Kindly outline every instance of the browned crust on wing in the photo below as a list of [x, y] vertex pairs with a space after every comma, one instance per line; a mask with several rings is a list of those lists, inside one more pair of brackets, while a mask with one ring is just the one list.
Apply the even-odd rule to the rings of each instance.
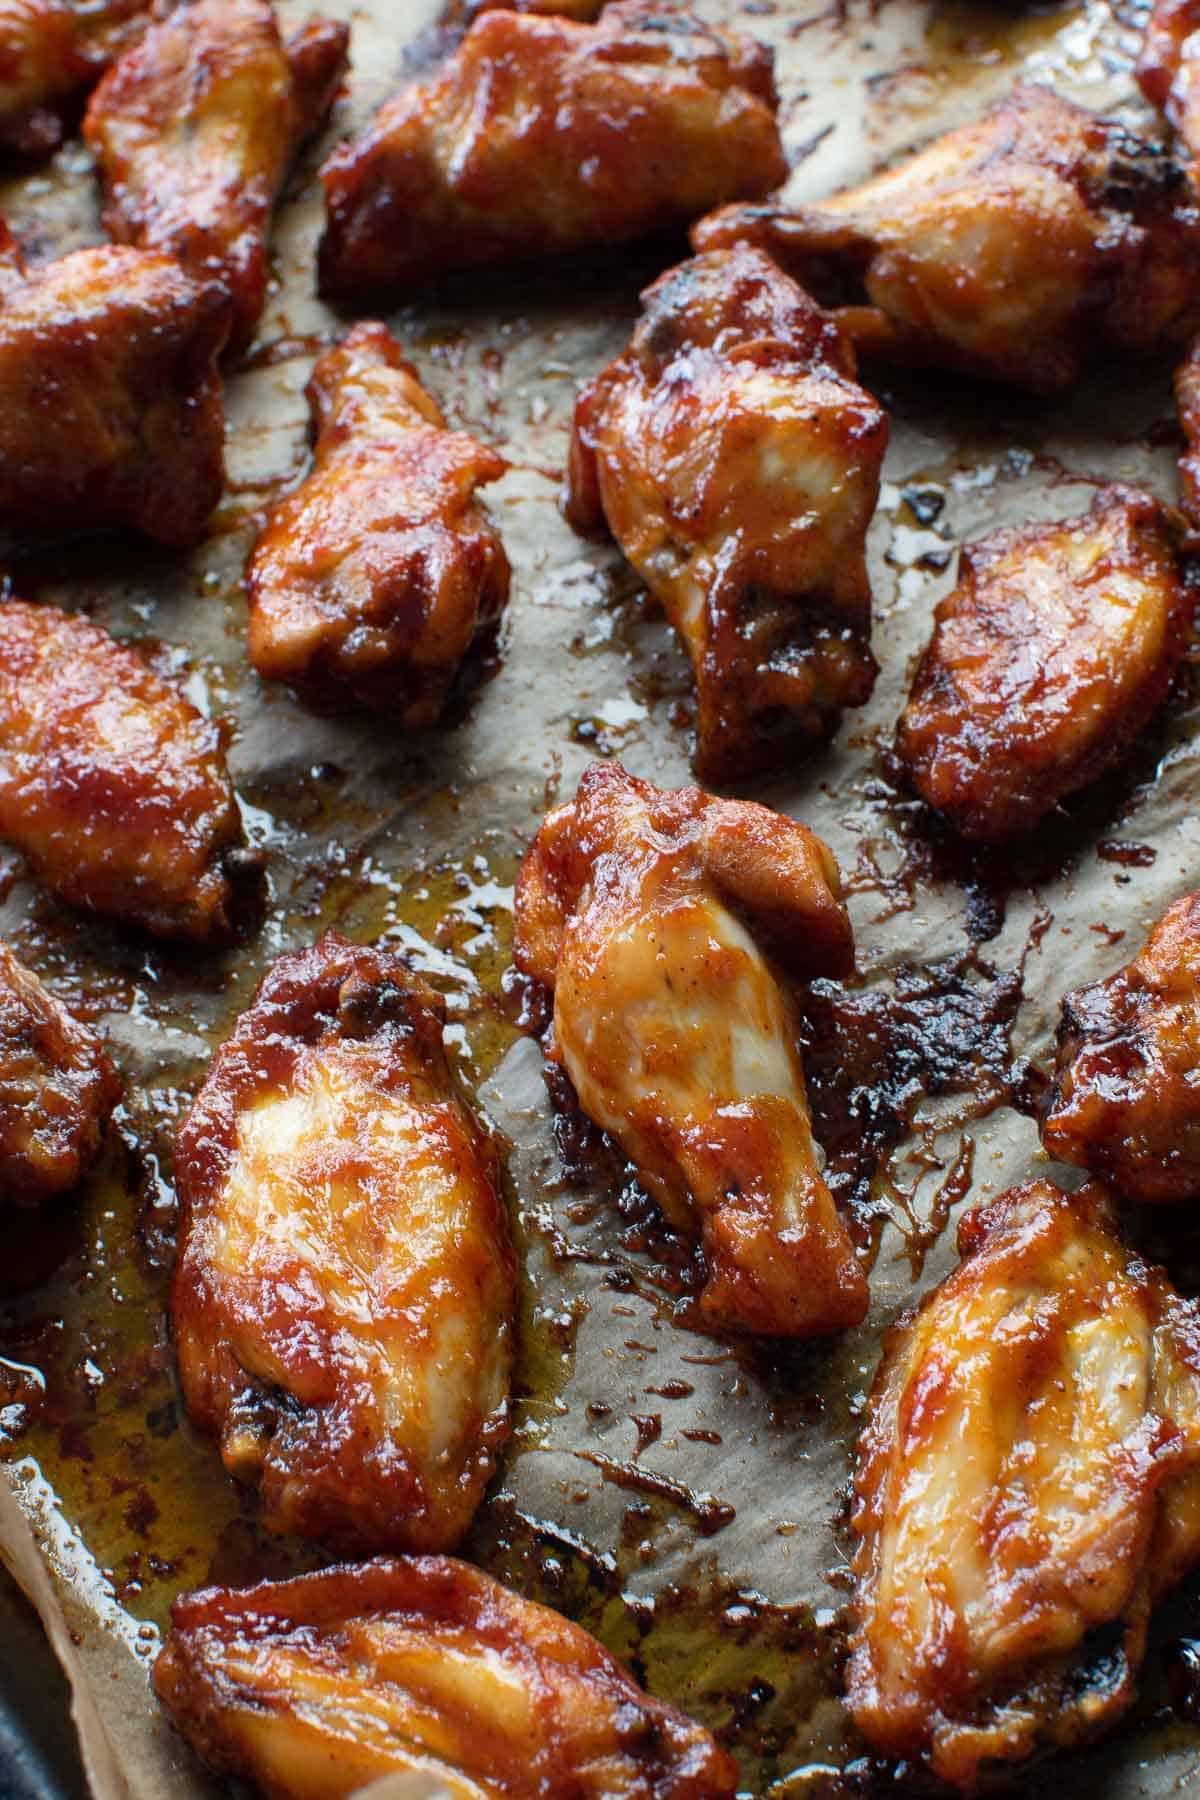
[[[523, 1599], [480, 1570], [448, 1557], [376, 1559], [241, 1591], [213, 1588], [180, 1597], [173, 1606], [171, 1630], [153, 1671], [156, 1693], [191, 1744], [217, 1768], [254, 1779], [279, 1800], [319, 1790], [333, 1800], [375, 1775], [416, 1768], [526, 1800], [570, 1794], [584, 1800], [620, 1793], [629, 1800], [728, 1800], [737, 1786], [736, 1766], [702, 1727], [643, 1691], [590, 1634], [552, 1611]], [[289, 1716], [293, 1696], [274, 1690], [265, 1664], [273, 1648], [291, 1643], [313, 1672], [308, 1686], [307, 1735]], [[406, 1695], [402, 1671], [389, 1683], [386, 1661], [364, 1633], [374, 1623], [384, 1642], [389, 1626], [429, 1657], [428, 1676]], [[299, 1738], [293, 1765], [308, 1764], [308, 1780], [280, 1778], [278, 1754], [272, 1779], [264, 1749], [277, 1747], [290, 1730]], [[487, 1693], [489, 1666], [502, 1668], [516, 1695], [505, 1707]], [[440, 1644], [456, 1666], [442, 1689], [436, 1660]], [[233, 1650], [242, 1672], [234, 1674], [227, 1658]], [[324, 1695], [330, 1712], [322, 1725]]]
[[272, 211], [296, 151], [326, 118], [345, 71], [350, 27], [340, 22], [315, 18], [285, 43], [269, 0], [187, 0], [161, 6], [150, 29], [107, 73], [90, 99], [83, 133], [96, 158], [105, 194], [104, 221], [116, 240], [175, 256], [194, 277], [219, 284], [233, 305], [229, 354], [242, 352], [253, 336], [265, 302], [268, 274], [266, 239]]
[[1051, 1155], [1108, 1179], [1127, 1197], [1148, 1203], [1177, 1203], [1200, 1198], [1200, 899], [1200, 893], [1190, 893], [1169, 907], [1136, 957], [1113, 975], [1064, 996], [1058, 1036], [1056, 1074], [1042, 1125], [1042, 1143]]
[[384, 712], [404, 730], [435, 724], [466, 661], [494, 638], [509, 591], [510, 567], [497, 532], [476, 498], [476, 488], [500, 478], [507, 466], [501, 457], [467, 433], [448, 430], [438, 408], [384, 325], [362, 322], [316, 363], [308, 388], [316, 438], [313, 469], [301, 486], [273, 509], [248, 561], [246, 581], [250, 604], [248, 644], [251, 661], [264, 678], [285, 681], [316, 706], [364, 705]]
[[[962, 550], [957, 585], [937, 606], [933, 636], [921, 659], [897, 732], [896, 753], [916, 791], [969, 839], [994, 842], [1030, 829], [1059, 803], [1117, 764], [1165, 698], [1189, 642], [1193, 601], [1177, 570], [1174, 532], [1162, 503], [1141, 490], [1115, 484], [1097, 494], [1087, 515], [1047, 525], [1001, 530]], [[1136, 631], [1130, 620], [1130, 604], [1136, 604]]]
[[153, 672], [139, 655], [81, 616], [12, 600], [0, 607], [0, 833], [21, 850], [41, 880], [64, 900], [154, 933], [202, 944], [226, 942], [237, 930], [243, 838], [240, 816], [225, 762], [223, 730], [197, 712], [178, 689]]
[[389, 101], [362, 136], [338, 149], [322, 169], [329, 218], [318, 256], [321, 291], [342, 298], [402, 290], [449, 270], [618, 242], [679, 226], [720, 199], [762, 195], [785, 179], [787, 169], [778, 134], [770, 52], [751, 40], [701, 23], [679, 6], [616, 0], [594, 24], [504, 10], [484, 12], [440, 71]]
[[109, 1116], [123, 1092], [120, 1081], [96, 1034], [68, 1011], [31, 970], [23, 967], [6, 944], [0, 943], [0, 1197], [20, 1203], [36, 1202], [77, 1186], [98, 1155]]
[[[511, 1351], [514, 1267], [494, 1145], [456, 1089], [443, 1046], [444, 1003], [391, 952], [353, 945], [333, 932], [308, 949], [278, 959], [217, 1056], [178, 1137], [176, 1168], [181, 1210], [180, 1253], [171, 1301], [181, 1380], [189, 1412], [201, 1429], [219, 1439], [230, 1472], [261, 1489], [267, 1524], [351, 1551], [452, 1548], [469, 1525], [508, 1433], [507, 1374]], [[309, 1161], [293, 1173], [285, 1166], [288, 1144], [273, 1151], [283, 1185], [261, 1204], [292, 1209], [303, 1253], [284, 1214], [281, 1234], [269, 1240], [245, 1213], [259, 1198], [230, 1199], [248, 1119], [266, 1103], [305, 1107], [309, 1081], [330, 1069], [334, 1096], [355, 1108], [345, 1133], [337, 1110], [313, 1128]], [[464, 1202], [432, 1251], [418, 1220], [413, 1249], [394, 1237], [424, 1194], [406, 1194], [405, 1181], [428, 1187], [430, 1208]], [[396, 1370], [414, 1387], [426, 1375], [446, 1408], [459, 1399], [457, 1367], [468, 1384], [456, 1423], [410, 1393], [390, 1400]], [[338, 1309], [348, 1264], [360, 1282], [357, 1305], [370, 1311], [369, 1327]], [[394, 1148], [388, 1132], [392, 1118], [407, 1142], [418, 1131], [417, 1161]], [[466, 1337], [455, 1350], [436, 1336], [449, 1317]], [[418, 1427], [424, 1440], [449, 1440], [433, 1458], [405, 1434]], [[225, 1256], [230, 1238], [244, 1250]]]
[[0, 279], [0, 521], [21, 531], [74, 531], [128, 525], [167, 545], [184, 546], [201, 541], [224, 484], [224, 409], [217, 361], [228, 331], [228, 305], [218, 288], [196, 284], [171, 258], [116, 246], [77, 251], [44, 267], [24, 271], [14, 247], [8, 249]]

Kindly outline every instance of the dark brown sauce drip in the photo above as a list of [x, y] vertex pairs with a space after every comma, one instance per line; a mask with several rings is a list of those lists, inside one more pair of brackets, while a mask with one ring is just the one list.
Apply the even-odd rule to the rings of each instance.
[[[963, 1142], [923, 1221], [916, 1218], [915, 1189], [927, 1174], [945, 1166], [933, 1142], [947, 1130], [964, 1127], [1005, 1104], [1035, 1116], [1044, 1080], [1027, 1061], [1013, 1057], [1010, 1033], [1022, 1000], [1025, 958], [1049, 922], [1042, 914], [1016, 969], [1000, 972], [982, 959], [976, 947], [928, 967], [900, 967], [889, 982], [857, 987], [833, 981], [815, 981], [801, 997], [804, 1060], [815, 1134], [828, 1156], [824, 1179], [863, 1243], [876, 1236], [881, 1213], [891, 1217], [904, 1234], [914, 1277], [970, 1182], [968, 1139]], [[915, 1115], [922, 1100], [962, 1096], [964, 1104], [948, 1120], [944, 1114], [922, 1134], [909, 1159], [917, 1179], [904, 1186], [893, 1168], [893, 1150], [912, 1132]]]
[[694, 1520], [701, 1537], [713, 1536], [731, 1524], [736, 1516], [736, 1508], [708, 1494], [695, 1492], [684, 1484], [632, 1462], [618, 1462], [592, 1450], [575, 1450], [571, 1454], [597, 1468], [604, 1480], [618, 1487], [664, 1499], [688, 1513]]

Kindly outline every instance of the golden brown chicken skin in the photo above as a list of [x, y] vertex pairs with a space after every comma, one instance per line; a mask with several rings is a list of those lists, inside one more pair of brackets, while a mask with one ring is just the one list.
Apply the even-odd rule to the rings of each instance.
[[201, 541], [224, 484], [224, 409], [217, 361], [228, 331], [227, 304], [218, 289], [193, 282], [171, 258], [119, 247], [88, 248], [26, 272], [10, 235], [0, 225], [0, 525], [19, 535], [128, 526], [166, 545], [185, 546]]
[[0, 1198], [19, 1203], [35, 1203], [75, 1187], [90, 1168], [100, 1149], [109, 1117], [121, 1094], [121, 1084], [97, 1036], [59, 1001], [32, 971], [22, 965], [6, 944], [0, 943]]
[[316, 364], [307, 390], [315, 428], [313, 467], [303, 484], [272, 511], [247, 566], [250, 659], [262, 677], [288, 682], [316, 705], [355, 703], [385, 712], [404, 730], [435, 723], [467, 655], [493, 637], [508, 596], [510, 569], [500, 538], [475, 496], [477, 487], [500, 478], [507, 467], [502, 458], [466, 433], [448, 431], [441, 413], [383, 324], [359, 324]]
[[1177, 900], [1158, 922], [1138, 956], [1113, 975], [1065, 996], [1058, 1040], [1056, 1077], [1041, 1130], [1044, 1146], [1051, 1155], [1110, 1179], [1122, 1194], [1143, 1202], [1179, 1202], [1200, 1199], [1200, 892]]
[[1193, 603], [1179, 575], [1168, 515], [1156, 499], [1139, 490], [1115, 484], [1098, 492], [1089, 512], [1075, 519], [1034, 527], [1000, 530], [962, 551], [957, 585], [936, 607], [934, 636], [921, 659], [896, 738], [896, 754], [914, 789], [966, 838], [991, 842], [1028, 830], [1061, 801], [1116, 765], [1163, 700], [1187, 648]]
[[174, 255], [195, 278], [217, 282], [233, 302], [230, 354], [243, 350], [253, 337], [264, 305], [268, 274], [266, 239], [271, 213], [288, 170], [302, 142], [324, 122], [345, 70], [349, 27], [317, 18], [284, 42], [269, 0], [159, 0], [155, 21], [141, 40], [108, 71], [89, 104], [83, 130], [104, 187], [104, 224], [117, 241]]
[[223, 729], [197, 712], [179, 689], [152, 671], [140, 656], [83, 617], [49, 606], [10, 601], [0, 605], [0, 835], [21, 850], [40, 880], [62, 900], [158, 935], [203, 945], [229, 942], [244, 921], [257, 859], [244, 849], [241, 819], [226, 764]]
[[670, 1222], [702, 1245], [708, 1277], [698, 1300], [699, 1318], [714, 1329], [796, 1337], [832, 1332], [861, 1321], [868, 1303], [867, 1285], [821, 1172], [808, 1109], [794, 1000], [783, 975], [845, 974], [853, 965], [853, 942], [832, 854], [807, 828], [755, 804], [717, 799], [696, 788], [662, 791], [611, 764], [594, 764], [584, 775], [575, 801], [548, 815], [522, 866], [515, 901], [517, 966], [554, 994], [553, 1028], [546, 1054], [568, 1073], [583, 1112], [615, 1139]]
[[959, 1225], [960, 1266], [887, 1337], [854, 1475], [855, 1599], [846, 1699], [855, 1721], [876, 1748], [896, 1757], [927, 1760], [939, 1777], [969, 1790], [989, 1764], [1015, 1762], [1040, 1747], [1075, 1745], [1118, 1717], [1133, 1698], [1150, 1606], [1200, 1555], [1200, 1319], [1159, 1270], [1149, 1269], [1122, 1247], [1106, 1193], [1095, 1184], [1072, 1196], [1039, 1179], [970, 1211]]
[[261, 1490], [267, 1524], [348, 1551], [451, 1548], [470, 1524], [507, 1433], [515, 1274], [493, 1145], [457, 1090], [443, 1051], [443, 1003], [389, 951], [358, 947], [331, 933], [312, 948], [279, 959], [215, 1060], [178, 1140], [176, 1169], [183, 1224], [172, 1304], [181, 1383], [191, 1417], [217, 1439], [229, 1473]]
[[102, 0], [102, 4], [71, 4], [66, 0], [0, 0], [0, 152], [33, 161], [56, 151], [73, 116], [77, 119], [83, 93], [97, 80], [107, 62], [141, 29], [151, 0]]
[[760, 245], [823, 297], [833, 275], [857, 285], [870, 305], [850, 305], [841, 317], [862, 351], [908, 362], [929, 362], [1049, 394], [1068, 388], [1089, 356], [1138, 353], [1187, 340], [1200, 324], [1200, 222], [1186, 178], [1169, 157], [1121, 126], [1083, 110], [1043, 87], [1021, 86], [977, 123], [964, 126], [861, 187], [797, 209], [781, 203], [726, 208], [694, 227], [692, 241], [700, 251], [746, 241]]
[[877, 669], [869, 648], [871, 599], [864, 550], [888, 436], [887, 415], [854, 380], [854, 356], [830, 318], [761, 251], [740, 246], [694, 258], [667, 273], [643, 294], [643, 312], [628, 349], [583, 390], [576, 406], [568, 472], [567, 517], [585, 535], [609, 528], [682, 637], [695, 673], [697, 697], [696, 771], [705, 780], [732, 781], [782, 765], [836, 728], [842, 709], [868, 700]]
[[676, 227], [726, 199], [762, 196], [783, 181], [788, 170], [777, 131], [771, 53], [752, 40], [703, 24], [677, 5], [645, 0], [615, 0], [594, 24], [498, 9], [481, 15], [437, 75], [408, 88], [386, 105], [361, 137], [340, 147], [322, 169], [329, 218], [318, 256], [322, 292], [344, 298], [404, 289], [449, 270], [617, 243]]
[[737, 1789], [736, 1767], [704, 1728], [642, 1690], [589, 1633], [549, 1609], [525, 1600], [482, 1571], [447, 1556], [378, 1559], [242, 1590], [215, 1587], [177, 1598], [167, 1639], [154, 1668], [154, 1688], [183, 1736], [219, 1771], [248, 1778], [273, 1800], [336, 1800], [387, 1774], [421, 1776], [459, 1800], [728, 1800]]

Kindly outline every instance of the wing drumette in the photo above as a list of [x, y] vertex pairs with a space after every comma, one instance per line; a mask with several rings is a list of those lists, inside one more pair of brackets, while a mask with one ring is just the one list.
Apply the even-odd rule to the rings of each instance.
[[228, 331], [228, 306], [218, 288], [196, 284], [168, 257], [114, 246], [82, 250], [27, 272], [11, 236], [0, 225], [0, 522], [21, 529], [68, 531], [128, 525], [165, 544], [184, 546], [201, 540], [224, 483], [224, 412], [217, 360]]
[[608, 763], [585, 772], [576, 800], [548, 816], [525, 859], [517, 887], [515, 953], [519, 967], [554, 992], [553, 1036], [547, 1053], [567, 1071], [584, 1112], [614, 1137], [671, 1223], [700, 1238], [707, 1265], [700, 1315], [718, 1329], [802, 1337], [834, 1331], [862, 1320], [868, 1300], [866, 1283], [821, 1172], [807, 1105], [794, 1002], [772, 958], [796, 974], [844, 974], [853, 964], [853, 941], [832, 855], [807, 828], [757, 805], [717, 799], [695, 788], [661, 791]]
[[1056, 1078], [1043, 1126], [1043, 1143], [1050, 1154], [1112, 1180], [1122, 1194], [1146, 1202], [1177, 1202], [1200, 1197], [1200, 892], [1176, 901], [1157, 924], [1138, 956], [1115, 974], [1064, 997]]
[[509, 590], [509, 567], [501, 541], [475, 497], [476, 487], [499, 478], [507, 466], [497, 454], [464, 432], [452, 432], [384, 325], [362, 323], [317, 362], [307, 391], [316, 430], [313, 472], [274, 509], [248, 563], [250, 657], [261, 676], [287, 682], [316, 703], [351, 701], [386, 711], [405, 729], [433, 724], [468, 651], [494, 633]]
[[860, 349], [907, 361], [931, 362], [1053, 394], [1071, 385], [1088, 355], [1137, 353], [1185, 340], [1200, 326], [1200, 224], [1185, 175], [1166, 155], [1115, 122], [1097, 117], [1039, 86], [1020, 87], [977, 123], [962, 127], [859, 188], [795, 210], [781, 203], [726, 208], [695, 226], [692, 242], [702, 251], [744, 240], [760, 245], [820, 293], [831, 272], [860, 284], [871, 306], [850, 306], [843, 316]]
[[700, 1725], [645, 1693], [589, 1633], [548, 1609], [517, 1596], [487, 1574], [450, 1557], [378, 1559], [240, 1591], [216, 1587], [180, 1597], [173, 1606], [171, 1629], [153, 1671], [156, 1692], [185, 1738], [218, 1770], [247, 1777], [278, 1800], [340, 1800], [389, 1773], [425, 1777], [456, 1800], [502, 1795], [521, 1800], [729, 1800], [737, 1786], [736, 1766]]
[[829, 734], [844, 706], [862, 704], [871, 693], [877, 668], [869, 649], [870, 597], [864, 550], [887, 440], [887, 415], [854, 380], [854, 356], [831, 319], [761, 251], [740, 246], [694, 258], [663, 275], [643, 296], [644, 311], [628, 350], [583, 390], [577, 403], [569, 464], [567, 517], [582, 532], [608, 526], [684, 640], [696, 677], [698, 708], [695, 767], [703, 779], [732, 780], [778, 766], [788, 755]]
[[1021, 1759], [1041, 1745], [1074, 1745], [1120, 1715], [1133, 1697], [1150, 1606], [1200, 1554], [1200, 1320], [1165, 1279], [1123, 1249], [1104, 1190], [1094, 1186], [1070, 1196], [1041, 1179], [968, 1212], [959, 1226], [960, 1267], [888, 1334], [854, 1479], [855, 1620], [847, 1682], [849, 1710], [872, 1743], [892, 1756], [927, 1760], [940, 1777], [969, 1790], [988, 1763]]
[[121, 1094], [121, 1084], [97, 1036], [65, 1008], [34, 974], [17, 960], [7, 945], [0, 943], [0, 1197], [22, 1203], [39, 1201], [78, 1185], [99, 1151], [108, 1119]]
[[85, 6], [62, 0], [0, 0], [0, 149], [27, 160], [49, 156], [60, 144], [66, 126], [77, 113], [82, 94], [96, 81], [105, 66], [141, 28], [151, 0], [90, 0]]
[[255, 861], [242, 848], [242, 823], [225, 762], [223, 731], [196, 711], [179, 689], [155, 674], [132, 648], [119, 644], [87, 619], [47, 606], [11, 601], [0, 605], [0, 834], [23, 852], [39, 878], [63, 900], [153, 932], [199, 944], [228, 941], [237, 927], [240, 877], [250, 874]]
[[1193, 601], [1179, 574], [1167, 515], [1156, 499], [1136, 489], [1113, 485], [1098, 493], [1088, 514], [1063, 522], [996, 532], [962, 551], [958, 583], [936, 609], [934, 635], [919, 664], [908, 704], [897, 729], [896, 751], [916, 790], [967, 838], [993, 841], [1029, 829], [1060, 801], [1115, 765], [1161, 703], [1187, 648]]
[[493, 1145], [456, 1089], [443, 1048], [442, 1002], [394, 956], [329, 935], [308, 951], [280, 958], [217, 1056], [179, 1137], [176, 1169], [182, 1210], [181, 1248], [172, 1301], [181, 1381], [189, 1411], [199, 1427], [218, 1437], [229, 1472], [261, 1488], [268, 1524], [351, 1550], [449, 1548], [469, 1526], [506, 1435], [515, 1274]]
[[776, 124], [771, 55], [754, 41], [703, 24], [677, 6], [644, 0], [616, 0], [593, 25], [506, 10], [484, 12], [437, 75], [406, 90], [385, 106], [361, 138], [341, 147], [323, 168], [329, 219], [319, 252], [322, 292], [345, 297], [405, 289], [447, 270], [615, 243], [680, 226], [720, 200], [763, 195], [782, 181], [787, 171]]
[[191, 275], [220, 284], [234, 304], [229, 351], [243, 350], [253, 336], [265, 301], [267, 278], [266, 236], [272, 210], [298, 146], [323, 123], [345, 70], [348, 26], [317, 18], [283, 42], [272, 5], [262, 0], [162, 0], [155, 21], [143, 37], [107, 74], [90, 101], [83, 132], [94, 154], [105, 192], [104, 223], [115, 240], [174, 255]]

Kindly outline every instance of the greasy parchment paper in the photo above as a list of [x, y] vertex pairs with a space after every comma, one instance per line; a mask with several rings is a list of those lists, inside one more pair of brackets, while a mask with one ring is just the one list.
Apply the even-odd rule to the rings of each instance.
[[[0, 1289], [0, 1554], [37, 1605], [70, 1676], [89, 1775], [99, 1797], [220, 1793], [160, 1718], [145, 1681], [172, 1593], [210, 1578], [248, 1580], [318, 1560], [262, 1538], [253, 1510], [179, 1416], [163, 1313], [171, 1236], [170, 1149], [174, 1125], [219, 1041], [272, 958], [331, 924], [358, 936], [391, 935], [450, 995], [452, 1040], [494, 1123], [509, 1141], [512, 1196], [526, 1271], [516, 1432], [467, 1552], [595, 1628], [653, 1687], [716, 1726], [741, 1759], [749, 1793], [914, 1792], [915, 1777], [872, 1770], [838, 1703], [839, 1616], [846, 1600], [840, 1496], [882, 1329], [953, 1263], [951, 1223], [914, 1276], [899, 1229], [885, 1228], [873, 1271], [871, 1320], [839, 1341], [775, 1358], [702, 1339], [675, 1318], [654, 1248], [609, 1193], [564, 1185], [536, 1044], [517, 1036], [501, 996], [515, 864], [549, 799], [568, 795], [591, 755], [618, 754], [633, 771], [669, 784], [688, 778], [684, 661], [615, 552], [576, 541], [556, 512], [556, 491], [575, 388], [625, 341], [640, 287], [675, 251], [658, 248], [584, 259], [570, 271], [480, 275], [396, 313], [391, 322], [453, 420], [501, 447], [513, 467], [490, 495], [516, 570], [502, 666], [454, 726], [423, 741], [397, 741], [384, 723], [318, 721], [247, 673], [240, 575], [257, 510], [304, 469], [304, 384], [315, 353], [341, 325], [312, 295], [313, 251], [320, 224], [315, 145], [292, 181], [276, 229], [278, 286], [249, 366], [228, 381], [230, 490], [209, 544], [187, 559], [128, 543], [61, 548], [13, 571], [16, 588], [87, 607], [119, 634], [144, 639], [201, 704], [233, 722], [232, 762], [252, 837], [271, 851], [271, 907], [259, 938], [226, 958], [199, 964], [71, 918], [30, 885], [10, 858], [0, 926], [64, 996], [103, 1025], [130, 1088], [112, 1155], [80, 1195], [14, 1230]], [[1052, 409], [971, 384], [867, 374], [895, 411], [886, 485], [871, 537], [880, 683], [829, 750], [755, 795], [803, 818], [829, 839], [847, 873], [866, 986], [966, 948], [980, 884], [918, 856], [907, 810], [880, 778], [879, 759], [959, 543], [999, 524], [1080, 511], [1098, 479], [1133, 478], [1174, 496], [1169, 370], [1115, 367]], [[796, 196], [822, 194], [980, 109], [1023, 73], [1095, 106], [1139, 113], [1128, 69], [1140, 21], [1097, 0], [1037, 11], [908, 0], [821, 10], [820, 0], [705, 0], [774, 44]], [[1193, 809], [1200, 716], [1181, 697], [1152, 736], [1137, 773], [1091, 821], [1064, 825], [1064, 854], [1014, 878], [981, 954], [996, 972], [1025, 968], [1012, 1052], [1044, 1061], [1062, 991], [1124, 962], [1161, 908], [1198, 877]], [[1020, 1791], [1120, 1797], [1185, 1791], [1200, 1780], [1200, 1736], [1161, 1706], [1170, 1643], [1200, 1625], [1194, 1586], [1170, 1603], [1147, 1669], [1148, 1702], [1106, 1746], [1017, 1778]], [[325, 142], [362, 120], [403, 74], [439, 52], [427, 0], [333, 1], [354, 26], [352, 83]], [[50, 169], [11, 185], [2, 207], [32, 256], [49, 256], [101, 237], [86, 155], [72, 144]], [[931, 1141], [948, 1168], [965, 1134], [975, 1142], [973, 1198], [1039, 1165], [1034, 1124], [1003, 1105], [900, 1144], [889, 1165], [895, 1182], [913, 1189]], [[913, 1212], [928, 1216], [940, 1178], [934, 1168], [916, 1185]], [[1141, 846], [1120, 862], [1096, 851], [1104, 837]]]

